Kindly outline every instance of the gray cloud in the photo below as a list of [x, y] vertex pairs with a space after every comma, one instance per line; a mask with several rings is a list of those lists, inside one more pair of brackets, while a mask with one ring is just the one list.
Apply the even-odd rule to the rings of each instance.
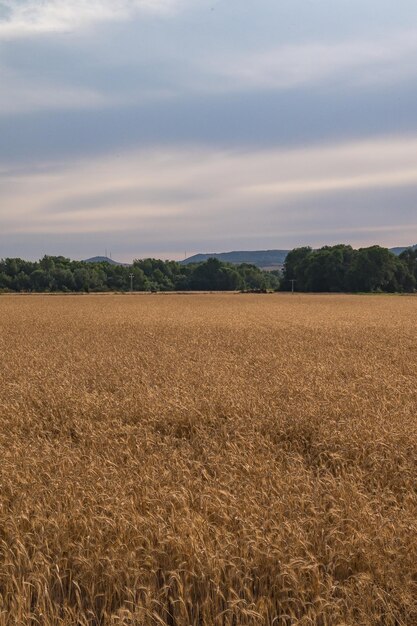
[[142, 254], [181, 255], [183, 251], [214, 250], [244, 247], [288, 247], [301, 243], [318, 244], [343, 240], [410, 244], [417, 236], [414, 212], [417, 199], [414, 164], [416, 147], [417, 4], [413, 1], [327, 0], [308, 4], [303, 0], [220, 1], [156, 0], [95, 0], [90, 4], [77, 0], [14, 0], [0, 3], [0, 254], [38, 255], [45, 249], [81, 257], [96, 252], [92, 248], [114, 247], [121, 259]]
[[417, 104], [417, 86], [406, 83], [394, 88], [381, 86], [370, 93], [341, 88], [335, 91], [330, 88], [293, 90], [280, 94], [248, 92], [226, 96], [191, 96], [163, 103], [154, 103], [142, 106], [84, 111], [51, 112], [0, 118], [0, 163], [62, 159], [86, 156], [93, 158], [102, 153], [118, 154], [127, 148], [169, 145], [204, 145], [240, 148], [270, 146], [296, 146], [322, 142], [325, 144], [350, 138], [391, 134], [413, 134], [417, 129], [415, 111]]
[[62, 32], [89, 27], [102, 22], [113, 22], [119, 20], [127, 20], [137, 13], [163, 14], [170, 13], [184, 4], [185, 0], [90, 0], [86, 2], [82, 0], [2, 0], [2, 9], [0, 25], [0, 36], [7, 39]]
[[[406, 244], [417, 227], [416, 211], [417, 167], [412, 164], [417, 150], [417, 137], [407, 139], [398, 137], [295, 149], [234, 151], [212, 148], [162, 148], [149, 151], [135, 151], [93, 161], [83, 160], [63, 165], [50, 171], [41, 168], [37, 174], [21, 172], [7, 178], [3, 193], [5, 205], [12, 202], [15, 210], [3, 218], [0, 245], [7, 248], [11, 241], [26, 240], [31, 232], [36, 242], [43, 235], [48, 242], [56, 235], [61, 242], [63, 233], [90, 237], [90, 241], [103, 242], [125, 260], [131, 249], [134, 256], [154, 250], [179, 257], [182, 249], [204, 248], [212, 251], [227, 243], [249, 247], [264, 241], [267, 246], [282, 247], [304, 243], [318, 245], [327, 241], [351, 240], [362, 243], [365, 237], [378, 235], [382, 244], [390, 237], [393, 243]], [[121, 241], [127, 242], [122, 250]]]

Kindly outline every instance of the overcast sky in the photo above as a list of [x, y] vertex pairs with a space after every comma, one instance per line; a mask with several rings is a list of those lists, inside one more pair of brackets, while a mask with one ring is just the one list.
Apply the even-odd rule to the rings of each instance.
[[0, 0], [0, 256], [39, 257], [46, 253], [82, 258], [111, 251], [113, 257], [124, 261], [145, 256], [180, 259], [186, 254], [244, 249], [290, 248], [307, 244], [314, 246], [344, 242], [354, 245], [409, 245], [417, 242], [417, 0], [161, 0]]

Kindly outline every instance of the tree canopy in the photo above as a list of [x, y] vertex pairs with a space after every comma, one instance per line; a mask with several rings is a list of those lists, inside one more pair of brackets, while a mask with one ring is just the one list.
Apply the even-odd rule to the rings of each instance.
[[340, 244], [335, 246], [326, 246], [316, 250], [309, 247], [295, 248], [287, 254], [282, 274], [278, 271], [267, 272], [253, 265], [245, 263], [234, 265], [212, 257], [203, 262], [185, 265], [175, 261], [166, 261], [150, 258], [136, 260], [129, 266], [98, 262], [73, 261], [62, 256], [45, 256], [36, 262], [15, 258], [0, 259], [0, 292], [128, 292], [132, 283], [134, 291], [221, 291], [238, 290], [245, 291], [290, 290], [293, 280], [297, 291], [306, 292], [413, 292], [417, 290], [417, 248], [409, 248], [398, 256], [378, 245], [355, 250], [349, 245]]
[[93, 263], [76, 261], [60, 256], [44, 256], [41, 260], [34, 262], [27, 261], [17, 258], [7, 258], [0, 261], [0, 291], [23, 292], [102, 292], [108, 291], [125, 292], [130, 290], [132, 274], [132, 286], [135, 291], [178, 291], [201, 290], [217, 291], [234, 290], [275, 290], [279, 288], [279, 278], [277, 272], [265, 272], [255, 266], [246, 264], [233, 265], [211, 258], [202, 263], [183, 265], [174, 261], [164, 261], [150, 258], [134, 261], [131, 266], [115, 265], [105, 262]]
[[356, 250], [350, 246], [341, 244], [334, 246], [327, 246], [314, 250], [308, 247], [296, 248], [289, 253], [285, 262], [283, 274], [282, 289], [288, 291], [291, 287], [291, 280], [296, 281], [296, 287], [297, 291], [316, 292], [413, 292], [417, 286], [417, 249], [410, 248], [397, 256], [387, 249], [379, 246], [373, 246]]

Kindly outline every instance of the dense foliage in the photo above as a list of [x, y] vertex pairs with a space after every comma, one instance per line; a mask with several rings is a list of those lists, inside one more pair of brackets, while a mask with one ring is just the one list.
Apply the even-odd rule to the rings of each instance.
[[115, 265], [106, 262], [100, 263], [92, 263], [73, 261], [61, 256], [46, 256], [38, 262], [27, 261], [17, 258], [7, 258], [0, 261], [0, 291], [33, 292], [82, 292], [127, 291], [131, 288], [131, 275], [133, 275], [132, 284], [134, 290], [141, 291], [208, 290], [212, 291], [277, 289], [280, 285], [277, 272], [264, 272], [255, 266], [247, 264], [233, 265], [227, 264], [215, 259], [210, 259], [203, 263], [188, 265], [183, 265], [177, 262], [152, 259], [135, 260], [131, 266]]
[[387, 249], [379, 246], [375, 246], [354, 250], [351, 246], [343, 245], [337, 245], [332, 247], [326, 246], [317, 250], [313, 250], [309, 247], [296, 248], [289, 253], [286, 259], [284, 267], [284, 279], [282, 285], [283, 290], [291, 290], [293, 280], [297, 291], [310, 292], [410, 292], [415, 291], [417, 284], [417, 248], [410, 248], [397, 256]]
[[212, 257], [204, 262], [184, 265], [175, 261], [165, 261], [149, 258], [135, 261], [129, 267], [105, 262], [96, 263], [71, 260], [61, 256], [45, 256], [39, 261], [33, 262], [15, 258], [0, 259], [0, 291], [27, 292], [78, 292], [129, 291], [132, 283], [134, 291], [235, 291], [291, 290], [293, 280], [295, 289], [302, 292], [414, 292], [417, 288], [417, 247], [409, 248], [397, 256], [386, 248], [375, 246], [355, 250], [351, 246], [341, 245], [328, 246], [315, 250], [309, 247], [296, 248], [289, 252], [284, 265], [282, 277], [278, 271], [266, 272], [253, 265], [245, 263], [233, 265]]

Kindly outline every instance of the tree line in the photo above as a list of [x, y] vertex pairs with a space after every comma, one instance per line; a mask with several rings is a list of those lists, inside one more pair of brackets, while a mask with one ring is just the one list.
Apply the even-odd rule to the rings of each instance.
[[309, 247], [302, 247], [294, 249], [287, 255], [283, 271], [282, 290], [291, 290], [293, 280], [296, 291], [311, 292], [414, 292], [417, 287], [417, 248], [408, 248], [398, 256], [387, 249], [379, 246], [373, 246], [356, 250], [350, 246], [342, 245], [326, 246], [316, 250]]
[[103, 292], [107, 291], [128, 292], [132, 286], [135, 291], [264, 291], [291, 290], [293, 283], [297, 291], [306, 292], [413, 292], [417, 290], [417, 247], [407, 249], [398, 256], [378, 245], [356, 250], [349, 245], [327, 246], [314, 250], [309, 247], [294, 248], [287, 256], [282, 273], [278, 271], [267, 272], [253, 265], [245, 263], [234, 265], [212, 258], [200, 263], [184, 265], [175, 261], [164, 261], [150, 258], [134, 261], [131, 266], [114, 265], [107, 262], [93, 263], [71, 260], [62, 256], [46, 256], [35, 262], [14, 258], [0, 259], [0, 292]]
[[184, 265], [174, 261], [165, 261], [154, 259], [135, 260], [131, 266], [115, 265], [107, 262], [93, 263], [71, 260], [62, 256], [45, 256], [37, 262], [26, 261], [19, 258], [7, 258], [0, 261], [0, 292], [104, 292], [108, 291], [127, 292], [132, 286], [135, 291], [182, 291], [201, 290], [218, 291], [241, 290], [254, 291], [277, 290], [280, 284], [278, 272], [265, 272], [255, 266], [247, 264], [231, 265], [212, 258], [203, 263]]

